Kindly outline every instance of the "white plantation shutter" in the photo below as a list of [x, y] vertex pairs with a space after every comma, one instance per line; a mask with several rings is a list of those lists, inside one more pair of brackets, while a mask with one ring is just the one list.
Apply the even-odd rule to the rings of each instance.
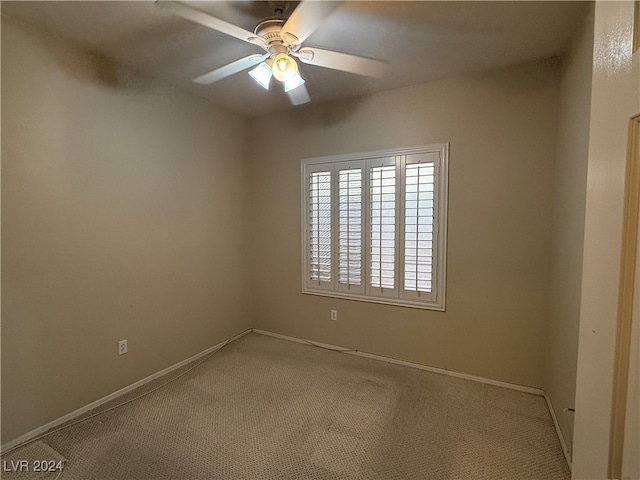
[[444, 310], [446, 279], [446, 240], [448, 164], [448, 143], [375, 152], [309, 159], [302, 162], [303, 194], [303, 293], [438, 310]]
[[408, 155], [405, 162], [404, 191], [404, 280], [405, 298], [435, 298], [434, 278], [436, 237], [436, 170], [438, 165], [439, 157], [437, 152], [426, 154]]
[[332, 190], [331, 186], [332, 174], [331, 170], [321, 170], [309, 173], [308, 182], [308, 213], [309, 217], [308, 228], [308, 280], [316, 283], [316, 285], [321, 286], [332, 281], [332, 216], [331, 212], [332, 204]]
[[338, 289], [356, 293], [364, 293], [363, 278], [363, 169], [363, 162], [346, 162], [343, 169], [338, 170]]
[[396, 164], [396, 159], [393, 157], [388, 159], [378, 159], [370, 161], [369, 178], [369, 291], [379, 295], [394, 295], [396, 284]]

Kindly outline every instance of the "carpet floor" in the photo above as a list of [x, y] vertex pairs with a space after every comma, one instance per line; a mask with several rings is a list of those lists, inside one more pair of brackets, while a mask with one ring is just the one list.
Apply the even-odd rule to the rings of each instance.
[[[25, 459], [64, 460], [64, 470], [50, 473], [24, 472], [3, 472], [3, 478], [16, 480], [165, 479], [285, 480], [372, 479], [388, 480], [439, 479], [570, 479], [570, 474], [543, 397], [259, 335], [254, 332], [226, 346], [208, 360], [170, 384], [142, 398], [55, 433], [3, 456], [3, 463]], [[132, 398], [187, 370], [188, 365], [98, 408], [98, 412]]]

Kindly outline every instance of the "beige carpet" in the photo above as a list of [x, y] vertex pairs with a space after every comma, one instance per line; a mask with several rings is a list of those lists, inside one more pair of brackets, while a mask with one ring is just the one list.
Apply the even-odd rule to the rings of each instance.
[[[543, 398], [537, 396], [258, 335], [254, 333], [228, 345], [203, 364], [162, 389], [136, 401], [40, 440], [67, 462], [59, 480], [84, 479], [252, 479], [387, 479], [568, 479], [570, 475]], [[158, 380], [120, 398], [114, 403], [130, 398], [164, 381]], [[26, 458], [28, 446], [9, 453], [3, 460]], [[25, 474], [4, 472], [3, 479], [23, 479]], [[56, 472], [41, 478], [56, 479]]]

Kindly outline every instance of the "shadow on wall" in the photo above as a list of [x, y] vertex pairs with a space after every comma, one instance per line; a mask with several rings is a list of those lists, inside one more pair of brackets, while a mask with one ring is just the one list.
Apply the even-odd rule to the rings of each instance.
[[[554, 56], [543, 60], [539, 62], [530, 63], [523, 65], [518, 65], [490, 72], [485, 72], [478, 75], [477, 80], [482, 83], [489, 84], [494, 89], [498, 89], [505, 92], [515, 94], [547, 89], [551, 86], [557, 85], [560, 77], [562, 62], [562, 57]], [[505, 76], [504, 72], [510, 70], [510, 74]]]
[[[488, 91], [501, 91], [513, 95], [525, 94], [530, 92], [543, 91], [558, 84], [563, 60], [562, 57], [556, 56], [547, 59], [503, 68], [498, 70], [478, 72], [474, 75], [463, 75], [455, 78], [472, 79], [478, 85], [486, 85]], [[371, 97], [370, 94], [318, 104], [309, 104], [279, 116], [278, 120], [295, 131], [315, 131], [341, 125], [351, 117], [355, 117]], [[379, 102], [393, 102], [392, 97], [384, 94], [378, 96]], [[383, 104], [378, 107], [385, 111], [388, 105], [390, 111], [397, 111], [397, 105], [391, 104]]]
[[357, 97], [319, 104], [310, 104], [301, 108], [286, 112], [279, 120], [296, 130], [304, 130], [319, 128], [327, 128], [341, 124], [349, 118], [356, 115], [362, 104], [364, 104], [366, 96]]
[[59, 65], [60, 69], [82, 83], [115, 90], [142, 92], [153, 90], [157, 87], [154, 80], [142, 74], [133, 68], [119, 64], [100, 52], [84, 50], [79, 47], [72, 49], [58, 42], [47, 42], [43, 40], [42, 44], [51, 58]]

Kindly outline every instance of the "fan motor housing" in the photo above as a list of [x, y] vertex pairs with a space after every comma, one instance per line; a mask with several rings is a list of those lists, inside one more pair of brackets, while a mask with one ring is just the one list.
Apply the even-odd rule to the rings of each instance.
[[[293, 35], [282, 31], [282, 28], [285, 23], [285, 20], [278, 18], [269, 18], [260, 22], [255, 28], [254, 33], [261, 38], [265, 40], [268, 50], [272, 53], [278, 53], [287, 52], [288, 49], [286, 45], [297, 45], [297, 38]], [[282, 49], [278, 48], [279, 45], [285, 48]]]

